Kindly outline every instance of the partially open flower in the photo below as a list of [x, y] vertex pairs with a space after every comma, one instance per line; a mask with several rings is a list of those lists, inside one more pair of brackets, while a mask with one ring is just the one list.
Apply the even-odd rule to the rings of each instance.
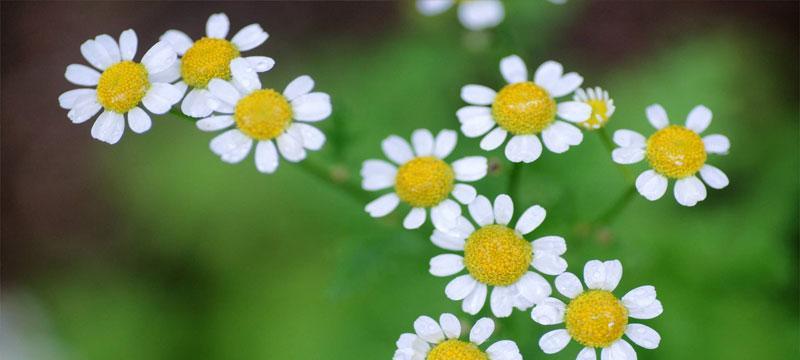
[[494, 27], [501, 23], [504, 18], [505, 12], [503, 4], [498, 0], [417, 0], [417, 8], [423, 15], [430, 16], [437, 15], [449, 9], [456, 3], [458, 3], [458, 16], [459, 20], [463, 26], [470, 30], [476, 31]]

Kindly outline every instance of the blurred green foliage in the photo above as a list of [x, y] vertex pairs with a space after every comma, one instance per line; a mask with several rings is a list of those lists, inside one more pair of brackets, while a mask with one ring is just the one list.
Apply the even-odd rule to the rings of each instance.
[[[416, 316], [453, 312], [466, 321], [476, 321], [443, 295], [447, 280], [428, 274], [428, 259], [442, 252], [429, 243], [430, 225], [413, 232], [400, 228], [407, 207], [384, 219], [371, 219], [363, 210], [367, 196], [356, 198], [304, 172], [304, 167], [282, 162], [275, 176], [258, 174], [251, 157], [239, 165], [224, 164], [207, 149], [212, 136], [177, 118], [162, 117], [147, 136], [128, 136], [116, 147], [97, 145], [95, 161], [106, 176], [103, 192], [115, 206], [121, 230], [107, 241], [120, 250], [118, 258], [104, 258], [35, 283], [34, 292], [43, 298], [65, 343], [78, 358], [97, 359], [345, 359], [390, 359], [398, 334], [411, 331]], [[609, 69], [595, 70], [591, 58], [560, 58], [566, 69], [584, 74], [586, 86], [601, 85], [609, 90], [618, 108], [608, 129], [628, 128], [650, 134], [643, 109], [656, 101], [665, 106], [673, 122], [682, 122], [691, 107], [703, 103], [715, 112], [709, 132], [726, 134], [733, 144], [729, 156], [711, 156], [708, 162], [728, 172], [732, 185], [721, 191], [709, 190], [708, 199], [692, 209], [678, 206], [670, 193], [653, 204], [638, 196], [609, 228], [594, 229], [585, 226], [627, 188], [596, 133], [585, 133], [585, 143], [560, 156], [546, 151], [538, 161], [524, 167], [517, 205], [542, 204], [549, 216], [532, 237], [555, 234], [567, 237], [569, 270], [578, 274], [589, 259], [621, 259], [625, 270], [618, 294], [647, 283], [655, 285], [666, 310], [658, 319], [643, 321], [661, 333], [663, 339], [659, 350], [636, 349], [641, 359], [781, 359], [797, 357], [798, 118], [796, 99], [786, 99], [784, 78], [768, 57], [741, 55], [771, 52], [775, 44], [744, 29], [722, 27], [680, 38]], [[261, 51], [276, 58], [278, 67], [262, 76], [265, 85], [281, 89], [295, 76], [309, 72], [317, 81], [317, 88], [333, 95], [335, 119], [320, 124], [332, 141], [307, 161], [344, 168], [356, 184], [362, 160], [382, 157], [379, 142], [391, 133], [407, 137], [414, 128], [458, 128], [459, 88], [468, 83], [502, 86], [497, 63], [513, 42], [531, 71], [559, 48], [558, 33], [572, 17], [571, 8], [530, 1], [513, 3], [496, 38], [464, 34], [452, 11], [436, 18], [422, 18], [409, 7], [408, 25], [386, 33], [380, 41], [364, 43], [353, 37], [329, 36], [305, 45], [292, 58], [269, 52], [269, 44]], [[573, 343], [559, 355], [545, 355], [536, 346], [539, 336], [552, 328], [532, 323], [529, 312], [518, 312], [501, 321], [493, 339], [515, 339], [527, 359], [574, 359], [580, 347]], [[476, 184], [480, 193], [492, 197], [506, 191], [508, 167], [503, 159], [499, 172]], [[482, 153], [476, 140], [460, 136], [455, 157]], [[486, 50], [470, 50], [464, 42], [494, 43]], [[504, 159], [500, 149], [489, 156]]]

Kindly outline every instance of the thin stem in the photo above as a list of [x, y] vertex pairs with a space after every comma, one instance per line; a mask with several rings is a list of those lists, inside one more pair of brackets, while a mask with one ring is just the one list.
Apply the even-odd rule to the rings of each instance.
[[610, 208], [594, 221], [594, 224], [599, 226], [602, 225], [610, 225], [617, 217], [621, 212], [631, 201], [634, 197], [637, 191], [636, 190], [636, 186], [632, 185], [626, 189], [626, 190]]
[[[603, 144], [609, 153], [609, 156], [615, 148], [615, 146], [611, 138], [605, 128], [599, 128], [596, 132], [600, 138]], [[627, 183], [633, 183], [634, 179], [633, 175], [629, 168], [615, 163], [616, 166], [619, 170]]]

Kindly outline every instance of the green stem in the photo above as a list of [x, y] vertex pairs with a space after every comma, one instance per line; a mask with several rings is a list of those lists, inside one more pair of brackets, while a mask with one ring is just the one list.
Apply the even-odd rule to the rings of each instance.
[[[600, 138], [604, 146], [607, 150], [610, 156], [614, 150], [615, 146], [611, 138], [604, 127], [597, 130], [596, 132]], [[630, 169], [620, 164], [615, 164], [619, 170], [627, 183], [633, 183], [634, 179], [633, 175], [630, 170]]]
[[593, 223], [597, 226], [606, 225], [610, 225], [617, 217], [621, 212], [631, 201], [634, 197], [637, 192], [635, 185], [631, 185], [618, 199], [614, 204], [599, 217]]

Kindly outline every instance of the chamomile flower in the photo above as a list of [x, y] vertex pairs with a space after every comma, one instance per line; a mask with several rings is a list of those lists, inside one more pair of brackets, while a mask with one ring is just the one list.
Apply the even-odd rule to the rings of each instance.
[[577, 124], [588, 130], [593, 130], [598, 129], [604, 126], [613, 114], [615, 110], [613, 99], [611, 99], [607, 91], [599, 87], [583, 89], [579, 88], [575, 91], [574, 101], [579, 101], [588, 104], [592, 109], [590, 116], [583, 121]]
[[324, 134], [315, 127], [306, 123], [322, 121], [331, 114], [332, 108], [329, 95], [321, 92], [312, 92], [315, 83], [310, 76], [301, 76], [290, 83], [282, 93], [272, 89], [262, 88], [258, 75], [249, 65], [246, 59], [239, 58], [231, 61], [232, 82], [213, 78], [208, 85], [210, 96], [209, 105], [216, 110], [216, 115], [199, 120], [196, 124], [199, 129], [205, 131], [215, 131], [233, 127], [214, 138], [210, 143], [211, 150], [225, 162], [238, 163], [246, 157], [255, 143], [255, 161], [257, 170], [264, 173], [272, 173], [277, 169], [279, 162], [278, 152], [289, 162], [299, 162], [307, 156], [306, 150], [316, 151], [322, 147], [326, 139]]
[[233, 60], [240, 58], [247, 60], [244, 65], [256, 72], [264, 72], [270, 70], [276, 62], [269, 57], [259, 56], [252, 56], [242, 57], [240, 52], [245, 52], [256, 48], [267, 40], [268, 35], [259, 24], [251, 24], [238, 31], [230, 40], [226, 40], [230, 26], [229, 18], [223, 13], [210, 15], [205, 27], [206, 35], [198, 40], [193, 42], [187, 34], [178, 30], [168, 30], [159, 39], [170, 44], [181, 57], [179, 62], [170, 70], [180, 75], [181, 83], [188, 85], [191, 89], [181, 103], [181, 109], [184, 114], [198, 118], [209, 116], [213, 110], [208, 104], [209, 95], [208, 85], [212, 79], [230, 80], [232, 73], [230, 65]]
[[427, 316], [420, 316], [414, 323], [415, 333], [403, 333], [396, 342], [397, 348], [393, 356], [393, 360], [487, 360], [522, 360], [517, 344], [509, 339], [496, 342], [483, 351], [480, 347], [492, 334], [495, 328], [494, 321], [487, 317], [479, 319], [470, 330], [469, 341], [460, 340], [462, 324], [457, 317], [449, 313], [444, 313], [440, 317], [438, 322]]
[[427, 210], [430, 209], [432, 222], [437, 227], [449, 228], [455, 225], [455, 220], [461, 213], [461, 208], [450, 196], [464, 204], [470, 203], [476, 196], [476, 189], [469, 185], [457, 182], [470, 182], [482, 179], [487, 173], [487, 158], [480, 156], [465, 157], [450, 164], [443, 160], [454, 150], [457, 139], [457, 132], [450, 130], [441, 130], [435, 138], [431, 132], [425, 129], [417, 129], [412, 134], [413, 151], [407, 140], [395, 135], [388, 136], [381, 144], [384, 154], [395, 164], [382, 160], [372, 159], [364, 161], [360, 173], [363, 179], [362, 186], [365, 190], [372, 191], [393, 188], [393, 192], [383, 195], [366, 205], [365, 210], [373, 217], [382, 217], [393, 211], [401, 201], [413, 207], [404, 219], [403, 226], [408, 229], [418, 229], [427, 219]]
[[578, 277], [571, 273], [565, 272], [557, 277], [555, 283], [558, 292], [570, 299], [567, 304], [551, 296], [532, 309], [532, 320], [543, 325], [552, 325], [565, 323], [565, 329], [551, 331], [543, 335], [539, 341], [540, 348], [547, 354], [557, 353], [567, 346], [571, 338], [585, 347], [577, 356], [578, 360], [597, 360], [596, 348], [601, 348], [601, 359], [635, 360], [637, 356], [631, 345], [622, 338], [623, 334], [636, 344], [644, 348], [651, 349], [658, 347], [661, 337], [654, 329], [642, 324], [629, 324], [630, 319], [653, 319], [663, 312], [662, 304], [656, 297], [656, 289], [652, 286], [641, 286], [630, 291], [619, 300], [613, 293], [622, 276], [622, 264], [617, 260], [602, 262], [593, 259], [585, 265], [583, 274], [585, 283], [588, 289], [584, 290]]
[[543, 274], [558, 275], [566, 270], [568, 263], [560, 256], [566, 252], [565, 240], [558, 236], [546, 236], [530, 242], [523, 237], [537, 228], [544, 220], [547, 211], [537, 204], [525, 210], [513, 228], [509, 226], [513, 213], [513, 203], [508, 195], [499, 195], [492, 205], [486, 197], [480, 195], [467, 207], [478, 228], [463, 216], [458, 218], [456, 227], [446, 231], [435, 229], [430, 240], [436, 245], [446, 250], [463, 251], [464, 255], [444, 254], [432, 258], [430, 262], [430, 273], [441, 277], [452, 276], [466, 269], [468, 274], [461, 275], [450, 281], [445, 290], [446, 296], [452, 300], [461, 301], [463, 311], [474, 315], [483, 307], [489, 286], [493, 286], [490, 301], [492, 313], [498, 317], [506, 317], [510, 315], [514, 307], [524, 311], [551, 295], [551, 287], [542, 276], [530, 270], [531, 266]]
[[500, 70], [508, 84], [498, 92], [483, 85], [465, 85], [461, 91], [461, 98], [471, 105], [462, 108], [457, 111], [457, 116], [461, 124], [461, 130], [468, 137], [477, 137], [485, 135], [480, 143], [481, 148], [488, 151], [496, 149], [504, 143], [509, 133], [512, 135], [505, 148], [505, 155], [509, 161], [529, 163], [538, 159], [542, 151], [542, 143], [539, 136], [549, 150], [555, 153], [562, 153], [583, 141], [583, 135], [577, 127], [561, 120], [557, 120], [556, 116], [574, 123], [579, 123], [588, 119], [592, 111], [592, 106], [580, 101], [563, 101], [559, 103], [554, 99], [568, 95], [577, 89], [584, 79], [575, 72], [564, 74], [562, 65], [554, 61], [547, 61], [536, 70], [533, 81], [529, 81], [526, 66], [520, 57], [513, 55], [500, 60]]
[[501, 23], [504, 18], [505, 12], [503, 5], [499, 0], [417, 0], [417, 8], [423, 15], [432, 16], [442, 13], [451, 8], [454, 4], [458, 3], [458, 17], [461, 24], [469, 30], [476, 31], [494, 27]]
[[712, 119], [712, 112], [706, 107], [700, 104], [691, 110], [684, 125], [670, 125], [666, 112], [662, 106], [655, 104], [646, 108], [646, 114], [650, 123], [658, 130], [648, 138], [634, 131], [628, 130], [619, 130], [614, 133], [614, 141], [619, 147], [612, 152], [612, 160], [620, 164], [634, 164], [646, 158], [652, 168], [640, 174], [635, 181], [636, 188], [640, 194], [650, 201], [657, 200], [665, 194], [669, 179], [675, 179], [674, 196], [678, 203], [685, 206], [693, 206], [707, 197], [706, 186], [695, 176], [698, 172], [707, 185], [715, 189], [721, 189], [729, 185], [729, 179], [723, 171], [706, 163], [708, 154], [727, 154], [730, 147], [729, 139], [723, 135], [713, 134], [701, 138], [700, 134], [708, 127]]
[[59, 103], [62, 108], [69, 110], [67, 116], [74, 124], [82, 123], [90, 119], [102, 109], [103, 111], [92, 127], [91, 134], [93, 138], [111, 144], [117, 143], [124, 133], [126, 115], [130, 129], [137, 133], [143, 133], [150, 129], [152, 124], [151, 118], [139, 105], [141, 104], [153, 114], [165, 114], [183, 95], [185, 88], [170, 84], [175, 79], [169, 73], [168, 68], [176, 62], [176, 54], [168, 44], [161, 42], [156, 43], [145, 53], [140, 62], [133, 61], [138, 45], [137, 33], [130, 29], [122, 32], [118, 41], [105, 33], [83, 43], [80, 48], [82, 54], [87, 61], [100, 72], [86, 65], [74, 64], [67, 66], [65, 76], [67, 80], [76, 85], [95, 88], [83, 88], [67, 91], [59, 96]]

